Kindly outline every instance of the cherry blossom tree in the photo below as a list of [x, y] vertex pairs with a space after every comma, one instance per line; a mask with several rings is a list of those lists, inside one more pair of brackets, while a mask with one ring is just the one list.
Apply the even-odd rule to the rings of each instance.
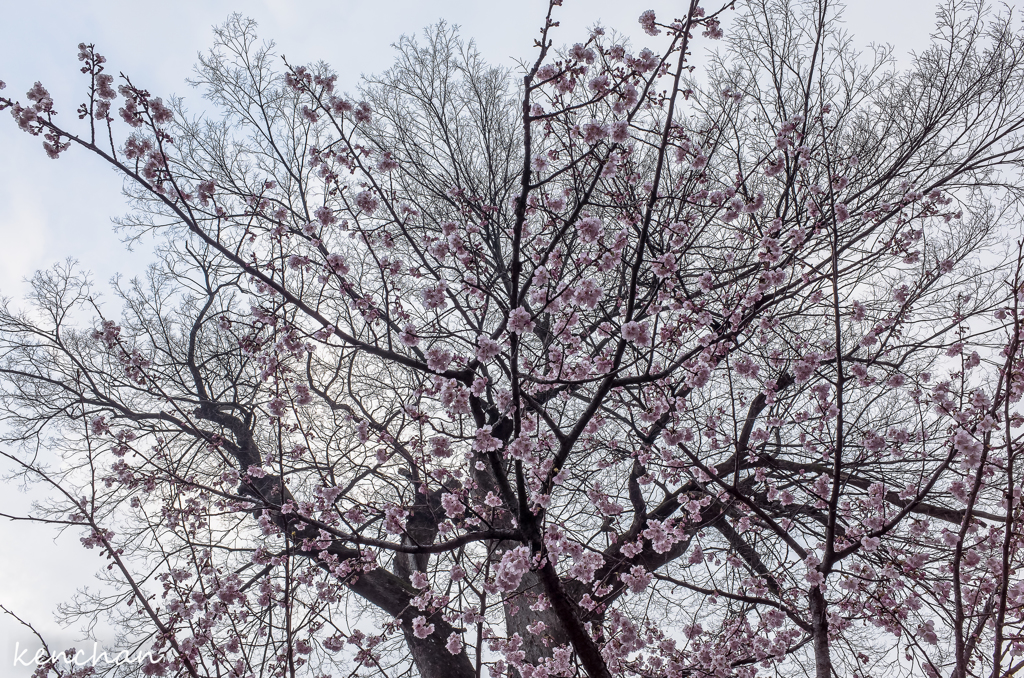
[[0, 388], [6, 460], [13, 474], [47, 486], [50, 499], [24, 518], [74, 531], [109, 559], [109, 587], [78, 611], [115, 617], [126, 645], [163, 655], [142, 674], [186, 676], [410, 675], [439, 676], [1010, 676], [1024, 663], [1024, 556], [1020, 516], [1023, 285], [1019, 170], [1024, 157], [1024, 36], [1009, 13], [958, 0], [939, 8], [933, 41], [903, 72], [885, 47], [858, 53], [828, 0], [756, 0], [715, 11], [692, 2], [675, 18], [639, 15], [650, 46], [633, 46], [612, 31], [595, 27], [586, 42], [557, 49], [559, 0], [552, 0], [529, 62], [510, 70], [490, 66], [445, 23], [399, 43], [396, 64], [345, 96], [328, 66], [288, 64], [238, 15], [221, 27], [191, 82], [210, 103], [202, 116], [111, 73], [93, 44], [79, 46], [88, 97], [66, 125], [43, 84], [0, 103], [52, 158], [83, 150], [122, 174], [133, 210], [118, 222], [129, 238], [158, 234], [158, 260], [145, 278], [117, 284], [109, 301], [73, 263], [36, 274], [27, 304], [0, 306]]

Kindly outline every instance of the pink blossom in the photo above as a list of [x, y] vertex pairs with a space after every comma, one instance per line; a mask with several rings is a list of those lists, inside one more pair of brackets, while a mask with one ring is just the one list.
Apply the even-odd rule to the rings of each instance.
[[630, 591], [634, 593], [640, 593], [647, 588], [652, 579], [652, 574], [640, 565], [634, 565], [628, 573], [624, 573], [620, 575], [620, 580], [627, 585]]
[[111, 320], [103, 320], [100, 330], [93, 330], [90, 334], [90, 338], [96, 341], [101, 341], [107, 349], [111, 349], [118, 344], [121, 327], [117, 325]]
[[621, 546], [621, 551], [624, 556], [628, 558], [633, 558], [640, 554], [643, 550], [642, 540], [638, 540], [635, 542], [629, 542]]
[[661, 30], [656, 25], [656, 16], [654, 10], [647, 10], [640, 15], [639, 22], [645, 33], [651, 36], [656, 36], [660, 34]]
[[721, 27], [719, 20], [715, 18], [709, 18], [704, 21], [705, 29], [702, 35], [711, 39], [720, 39], [725, 35]]
[[527, 630], [534, 635], [539, 635], [543, 634], [547, 627], [546, 623], [541, 620], [537, 620], [537, 621], [527, 626]]
[[502, 444], [500, 440], [491, 435], [492, 428], [489, 424], [477, 429], [473, 446], [473, 449], [482, 452], [494, 451], [500, 449]]
[[444, 493], [441, 497], [441, 504], [448, 517], [454, 520], [463, 516], [465, 512], [465, 506], [459, 497], [450, 493]]
[[627, 341], [642, 346], [649, 346], [651, 342], [650, 325], [646, 322], [631, 321], [623, 324], [621, 330], [622, 338]]
[[317, 112], [305, 105], [303, 105], [301, 109], [301, 113], [303, 118], [310, 122], [315, 122], [319, 119], [319, 115]]
[[601, 123], [596, 121], [592, 121], [584, 124], [582, 130], [584, 142], [590, 145], [594, 145], [605, 139], [609, 135], [609, 131], [607, 127]]
[[446, 299], [447, 286], [444, 281], [439, 281], [435, 286], [424, 289], [422, 293], [424, 302], [428, 309], [444, 309], [447, 305], [447, 297]]
[[673, 532], [667, 529], [665, 525], [660, 521], [656, 520], [648, 520], [649, 527], [644, 530], [642, 534], [646, 539], [650, 540], [653, 548], [656, 553], [666, 553], [677, 540]]
[[814, 352], [808, 352], [803, 359], [793, 365], [793, 375], [798, 383], [803, 383], [809, 380], [820, 363], [821, 356]]
[[93, 435], [96, 436], [102, 435], [109, 432], [110, 428], [104, 416], [99, 416], [92, 419], [90, 423], [90, 429]]
[[553, 64], [548, 63], [539, 68], [536, 75], [540, 81], [545, 81], [557, 76], [559, 69]]
[[971, 434], [961, 428], [954, 435], [952, 439], [953, 444], [956, 451], [963, 455], [963, 464], [968, 468], [974, 469], [980, 466], [982, 453], [984, 448], [982, 442], [974, 438]]
[[609, 88], [610, 81], [608, 75], [602, 74], [592, 79], [588, 84], [589, 89], [600, 95], [606, 92]]
[[482, 363], [487, 363], [500, 353], [500, 346], [496, 341], [485, 335], [479, 335], [477, 341], [476, 358]]
[[866, 450], [873, 453], [878, 453], [883, 451], [886, 446], [885, 440], [874, 431], [867, 431], [864, 436], [863, 445]]
[[705, 271], [698, 279], [698, 285], [702, 291], [709, 292], [713, 289], [714, 281], [714, 277], [709, 271]]
[[598, 553], [591, 551], [586, 551], [576, 558], [574, 563], [570, 570], [570, 576], [585, 583], [590, 583], [594, 578], [596, 572], [604, 563], [604, 558]]
[[344, 275], [349, 272], [349, 268], [343, 256], [339, 254], [333, 253], [326, 256], [327, 267], [334, 273], [340, 275]]
[[482, 397], [485, 392], [488, 381], [486, 377], [476, 377], [472, 383], [470, 390], [472, 394], [478, 397]]
[[628, 122], [623, 120], [624, 121], [616, 121], [610, 124], [610, 137], [612, 142], [618, 144], [625, 143], [629, 138], [629, 126]]
[[530, 559], [531, 555], [529, 547], [520, 546], [505, 552], [495, 569], [495, 575], [496, 583], [500, 591], [513, 591], [517, 589], [524, 575], [530, 568]]
[[582, 43], [577, 43], [571, 48], [570, 53], [571, 56], [578, 61], [582, 61], [588, 63], [594, 63], [596, 56], [592, 49], [586, 48]]
[[342, 115], [351, 112], [353, 109], [353, 104], [350, 102], [339, 97], [331, 96], [328, 101], [332, 112], [336, 115]]
[[308, 385], [303, 383], [297, 383], [293, 385], [294, 395], [295, 393], [294, 400], [295, 404], [301, 406], [309, 405], [312, 401], [312, 395]]
[[453, 655], [457, 655], [461, 653], [463, 648], [463, 644], [460, 635], [454, 632], [450, 634], [445, 646], [449, 653]]
[[557, 194], [547, 197], [546, 204], [547, 208], [554, 212], [560, 212], [566, 207], [567, 201], [565, 194]]
[[574, 297], [577, 303], [584, 307], [593, 309], [597, 306], [603, 295], [603, 290], [594, 278], [585, 278], [577, 285], [574, 293]]
[[372, 215], [377, 209], [379, 204], [377, 199], [374, 195], [372, 191], [363, 191], [356, 194], [354, 201], [356, 206], [368, 215]]
[[756, 379], [758, 375], [760, 367], [748, 356], [742, 356], [734, 362], [733, 366], [737, 374], [746, 378]]
[[442, 458], [446, 458], [452, 456], [451, 443], [450, 439], [443, 436], [435, 436], [430, 439], [430, 447], [432, 456]]
[[390, 152], [384, 152], [381, 156], [381, 158], [378, 163], [378, 169], [384, 172], [390, 172], [399, 168], [399, 163]]
[[916, 634], [920, 638], [926, 643], [934, 645], [938, 643], [938, 637], [934, 629], [935, 624], [934, 620], [928, 620], [919, 625]]
[[29, 100], [35, 102], [34, 106], [36, 111], [45, 113], [52, 111], [53, 105], [53, 101], [49, 93], [41, 83], [37, 81], [26, 95]]
[[854, 321], [861, 321], [865, 318], [866, 314], [866, 307], [860, 301], [854, 300], [852, 303], [852, 309], [851, 315]]
[[284, 416], [287, 410], [287, 406], [286, 401], [279, 397], [275, 397], [268, 403], [268, 410], [271, 416], [274, 417], [279, 418]]
[[396, 506], [391, 506], [385, 509], [385, 514], [384, 527], [387, 532], [394, 534], [402, 534], [405, 530], [405, 523], [409, 513], [405, 510]]
[[786, 169], [784, 156], [779, 155], [769, 162], [765, 170], [766, 176], [772, 177], [777, 176], [783, 172]]
[[655, 258], [652, 264], [652, 271], [657, 277], [663, 279], [672, 275], [677, 270], [676, 258], [673, 253], [669, 252]]
[[337, 219], [332, 210], [326, 206], [320, 206], [315, 210], [314, 215], [321, 224], [326, 227], [336, 223]]
[[[117, 94], [113, 87], [114, 77], [105, 73], [101, 73], [96, 75], [95, 79], [97, 96], [106, 100], [111, 101], [117, 97]], [[98, 59], [103, 59], [103, 57], [96, 55]]]
[[449, 379], [443, 382], [439, 394], [439, 399], [444, 406], [453, 414], [471, 414], [471, 409], [468, 393], [466, 388], [461, 383], [454, 379]]
[[370, 122], [372, 112], [371, 108], [367, 102], [360, 102], [355, 108], [353, 112], [353, 118], [358, 123], [366, 123]]
[[411, 347], [418, 345], [420, 339], [417, 335], [417, 330], [415, 325], [411, 323], [406, 323], [399, 335], [399, 340], [403, 345]]
[[161, 98], [157, 97], [148, 100], [149, 111], [154, 123], [161, 125], [168, 123], [173, 119], [173, 112], [167, 107], [163, 103]]
[[427, 624], [425, 616], [416, 616], [412, 622], [413, 632], [416, 637], [420, 639], [424, 639], [434, 633], [435, 628], [435, 624]]
[[744, 213], [754, 213], [761, 209], [764, 205], [765, 197], [763, 193], [759, 192], [751, 202], [744, 205], [741, 210]]
[[601, 220], [596, 217], [585, 217], [578, 222], [577, 227], [581, 241], [588, 243], [596, 241], [602, 234], [603, 230]]
[[426, 355], [428, 368], [435, 372], [440, 373], [444, 372], [448, 367], [452, 360], [453, 356], [451, 352], [441, 347], [434, 346], [427, 350]]
[[535, 324], [531, 321], [529, 312], [525, 309], [521, 307], [516, 307], [510, 312], [508, 322], [509, 330], [516, 334], [521, 334], [532, 330]]

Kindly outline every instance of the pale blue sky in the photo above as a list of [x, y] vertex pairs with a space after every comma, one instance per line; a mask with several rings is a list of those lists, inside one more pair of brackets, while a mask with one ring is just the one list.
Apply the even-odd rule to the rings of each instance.
[[[272, 38], [293, 64], [324, 59], [336, 68], [341, 89], [353, 89], [360, 73], [379, 72], [391, 63], [390, 43], [442, 18], [461, 26], [463, 36], [475, 38], [483, 55], [491, 62], [511, 65], [511, 57], [529, 57], [547, 0], [377, 0], [368, 3], [351, 0], [191, 0], [160, 4], [130, 0], [37, 0], [31, 3], [5, 2], [0, 33], [0, 78], [9, 84], [4, 94], [20, 98], [36, 79], [49, 88], [66, 125], [72, 118], [84, 86], [76, 58], [78, 42], [93, 42], [108, 59], [109, 73], [123, 71], [156, 95], [175, 93], [197, 97], [184, 82], [198, 53], [211, 43], [210, 27], [237, 10], [259, 21], [261, 37]], [[39, 140], [19, 132], [6, 114], [0, 123], [0, 295], [20, 296], [26, 288], [21, 281], [35, 270], [74, 256], [102, 282], [118, 271], [132, 276], [145, 269], [149, 244], [128, 255], [108, 222], [124, 211], [119, 178], [83, 153], [74, 151], [55, 162], [43, 155]], [[52, 608], [92, 581], [92, 573], [103, 564], [95, 551], [82, 551], [75, 533], [56, 539], [44, 528], [0, 521], [0, 602], [26, 615], [64, 648], [80, 635], [59, 629], [52, 619]], [[874, 41], [893, 43], [900, 58], [925, 44], [933, 22], [934, 3], [929, 0], [854, 0], [847, 11], [847, 24], [860, 46]], [[554, 37], [557, 43], [573, 43], [585, 37], [587, 27], [598, 21], [640, 39], [637, 17], [645, 9], [655, 9], [660, 19], [681, 14], [682, 0], [642, 0], [638, 3], [607, 0], [567, 0], [556, 16], [563, 24]], [[6, 618], [0, 618], [0, 675], [29, 676], [29, 669], [11, 669], [15, 642], [35, 647], [34, 641]], [[0, 512], [23, 511], [28, 499], [10, 489], [0, 495]]]

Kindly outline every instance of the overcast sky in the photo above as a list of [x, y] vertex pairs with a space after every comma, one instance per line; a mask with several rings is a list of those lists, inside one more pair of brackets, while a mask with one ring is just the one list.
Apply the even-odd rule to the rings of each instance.
[[[0, 27], [0, 79], [9, 85], [4, 94], [18, 99], [38, 79], [51, 91], [64, 124], [70, 123], [85, 86], [76, 58], [78, 42], [93, 42], [108, 59], [108, 73], [123, 72], [156, 95], [179, 94], [193, 100], [198, 96], [184, 83], [198, 54], [212, 43], [210, 28], [236, 10], [257, 20], [261, 37], [273, 39], [292, 64], [324, 59], [339, 72], [339, 88], [352, 91], [361, 73], [379, 72], [391, 64], [391, 43], [441, 19], [461, 26], [463, 36], [474, 38], [482, 54], [492, 63], [511, 65], [514, 58], [528, 58], [548, 0], [183, 0], [171, 4], [120, 0], [4, 2], [4, 20]], [[143, 270], [148, 259], [149, 242], [127, 253], [108, 221], [124, 212], [118, 177], [76, 149], [55, 162], [45, 157], [38, 140], [20, 132], [5, 114], [0, 120], [0, 295], [19, 297], [25, 291], [24, 277], [71, 256], [103, 282], [119, 271], [130, 276]], [[51, 610], [81, 587], [92, 584], [92, 573], [103, 564], [96, 551], [83, 551], [74, 533], [57, 539], [43, 527], [0, 521], [0, 604], [11, 607], [43, 629], [60, 648], [70, 646], [80, 634], [61, 630], [53, 620]], [[934, 3], [930, 0], [854, 0], [846, 13], [847, 26], [861, 47], [873, 42], [892, 43], [901, 61], [925, 44], [933, 23]], [[654, 9], [660, 19], [682, 14], [682, 0], [567, 0], [556, 16], [563, 25], [554, 35], [556, 43], [574, 43], [586, 37], [586, 28], [597, 22], [640, 38], [637, 17], [644, 9]], [[36, 643], [7, 618], [0, 618], [0, 675], [29, 676], [29, 669], [11, 669], [15, 642], [36, 647]], [[0, 494], [0, 513], [23, 511], [29, 498], [7, 486]]]

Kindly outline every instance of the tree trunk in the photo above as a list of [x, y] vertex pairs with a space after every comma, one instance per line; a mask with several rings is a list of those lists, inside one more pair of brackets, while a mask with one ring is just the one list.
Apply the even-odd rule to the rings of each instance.
[[446, 647], [447, 638], [455, 629], [438, 614], [428, 617], [427, 622], [435, 625], [435, 632], [423, 639], [417, 638], [412, 632], [412, 618], [424, 614], [408, 603], [413, 596], [406, 584], [399, 576], [379, 568], [359, 576], [348, 584], [350, 589], [381, 609], [401, 619], [403, 632], [416, 667], [422, 678], [475, 678], [475, 670], [464, 648], [458, 655], [451, 654]]
[[[513, 601], [514, 606], [505, 605], [506, 626], [509, 637], [518, 632], [523, 641], [522, 649], [525, 653], [526, 661], [535, 664], [542, 658], [552, 656], [552, 648], [571, 643], [564, 626], [552, 607], [539, 611], [530, 608], [537, 600], [540, 595], [545, 593], [543, 584], [535, 570], [525, 573]], [[531, 633], [527, 627], [541, 620], [547, 626], [542, 634]]]
[[812, 630], [812, 640], [815, 663], [815, 678], [832, 678], [832, 671], [828, 635], [827, 609], [824, 596], [816, 585], [810, 592], [810, 610]]

